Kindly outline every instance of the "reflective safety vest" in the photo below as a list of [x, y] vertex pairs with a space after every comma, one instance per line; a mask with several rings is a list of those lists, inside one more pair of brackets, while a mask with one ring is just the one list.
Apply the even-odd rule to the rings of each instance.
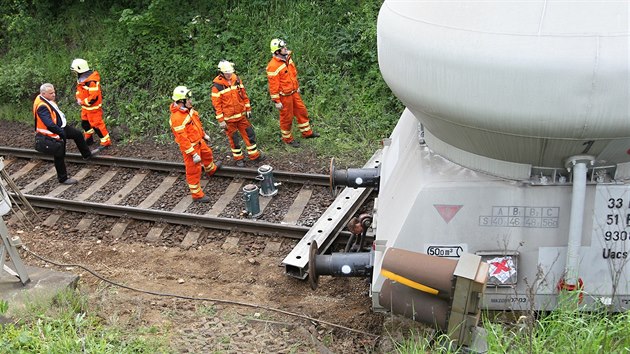
[[102, 105], [102, 93], [100, 85], [100, 74], [96, 71], [94, 71], [85, 78], [80, 77], [77, 83], [75, 97], [81, 104], [82, 110], [92, 111], [100, 109]]
[[58, 134], [51, 132], [41, 119], [37, 111], [43, 105], [49, 110], [53, 123], [56, 124], [58, 119], [57, 113], [39, 94], [35, 100], [33, 106], [33, 113], [35, 118], [36, 124], [36, 133], [38, 133], [61, 141], [61, 138]]
[[245, 112], [251, 110], [251, 105], [243, 84], [236, 74], [232, 74], [229, 82], [223, 75], [218, 75], [213, 81], [211, 96], [212, 102], [215, 109], [216, 119], [220, 122], [233, 120], [237, 120], [245, 116]]
[[280, 102], [280, 96], [288, 96], [296, 92], [299, 87], [297, 76], [297, 70], [291, 57], [290, 52], [285, 59], [277, 55], [274, 55], [268, 64], [266, 69], [268, 81], [268, 86], [271, 98], [276, 103]]

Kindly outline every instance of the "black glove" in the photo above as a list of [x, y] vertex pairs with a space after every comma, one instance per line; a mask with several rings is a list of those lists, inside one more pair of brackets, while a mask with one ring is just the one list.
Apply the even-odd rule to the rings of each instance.
[[90, 105], [94, 105], [93, 104], [98, 101], [98, 97], [97, 97], [95, 98], [94, 98], [88, 101], [89, 106]]

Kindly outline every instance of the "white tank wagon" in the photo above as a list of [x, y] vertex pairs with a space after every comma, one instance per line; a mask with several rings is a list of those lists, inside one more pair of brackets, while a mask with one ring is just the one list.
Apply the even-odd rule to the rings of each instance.
[[[374, 310], [389, 310], [450, 331], [452, 326], [474, 328], [478, 314], [473, 308], [527, 310], [549, 310], [556, 307], [562, 290], [579, 291], [578, 301], [587, 308], [605, 305], [617, 311], [630, 310], [630, 61], [629, 3], [623, 2], [589, 1], [491, 1], [385, 1], [379, 13], [377, 32], [379, 64], [384, 80], [406, 107], [389, 139], [385, 139], [378, 169], [337, 169], [331, 163], [331, 186], [379, 188], [373, 213], [359, 231], [374, 233], [375, 241], [369, 255], [309, 255], [309, 277], [316, 276], [310, 284], [315, 288], [318, 275], [349, 276], [370, 276]], [[470, 291], [457, 294], [458, 283]], [[470, 344], [470, 338], [459, 337], [460, 343]]]
[[[628, 69], [628, 4], [624, 2], [583, 1], [573, 2], [560, 1], [486, 2], [457, 1], [441, 2], [385, 1], [379, 16], [378, 33], [379, 64], [384, 78], [394, 93], [430, 133], [425, 137], [431, 149], [453, 161], [474, 169], [485, 163], [472, 154], [499, 160], [535, 166], [563, 168], [566, 157], [577, 154], [590, 154], [600, 163], [630, 162], [627, 142], [630, 135]], [[496, 171], [510, 177], [524, 178], [508, 165]]]
[[378, 50], [381, 73], [393, 92], [407, 107], [383, 150], [380, 169], [379, 193], [371, 225], [376, 236], [372, 292], [374, 309], [384, 309], [379, 297], [387, 278], [383, 274], [383, 251], [394, 248], [456, 259], [466, 252], [478, 255], [491, 267], [482, 307], [490, 309], [552, 309], [557, 304], [559, 289], [582, 289], [581, 301], [588, 306], [599, 302], [621, 310], [630, 309], [630, 167], [629, 53], [628, 6], [627, 2], [577, 2], [543, 1], [518, 2], [422, 1], [385, 1], [378, 17]]

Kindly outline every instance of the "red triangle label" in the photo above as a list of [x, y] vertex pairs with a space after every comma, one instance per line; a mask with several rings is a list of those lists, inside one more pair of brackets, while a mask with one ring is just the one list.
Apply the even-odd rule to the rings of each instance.
[[434, 206], [440, 215], [446, 223], [449, 223], [458, 212], [463, 206], [464, 205], [438, 205], [434, 204]]

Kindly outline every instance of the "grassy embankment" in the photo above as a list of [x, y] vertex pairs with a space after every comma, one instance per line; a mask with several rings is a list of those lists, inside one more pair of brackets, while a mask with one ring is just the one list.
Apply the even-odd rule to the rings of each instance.
[[[517, 320], [497, 320], [496, 313], [482, 313], [482, 320], [480, 324], [487, 332], [488, 353], [504, 353], [553, 354], [557, 353], [578, 354], [605, 353], [628, 353], [630, 349], [630, 316], [630, 312], [612, 313], [611, 309], [602, 305], [599, 309], [585, 311], [582, 305], [578, 304], [576, 293], [569, 293], [560, 297], [560, 304], [556, 310], [548, 313], [531, 310], [524, 312], [528, 316], [522, 316]], [[416, 332], [409, 333], [405, 340], [398, 341], [396, 351], [400, 353], [462, 353], [458, 348], [448, 348], [449, 339], [445, 335], [429, 331], [424, 333]], [[504, 313], [509, 317], [514, 313]]]
[[63, 2], [61, 7], [52, 6], [50, 1], [35, 2], [19, 1], [2, 4], [0, 51], [0, 119], [32, 122], [31, 102], [43, 81], [56, 85], [60, 106], [72, 120], [78, 121], [79, 110], [74, 101], [74, 84], [77, 77], [69, 71], [71, 59], [78, 57], [86, 59], [102, 76], [106, 122], [109, 127], [117, 127], [113, 138], [125, 141], [150, 138], [162, 141], [172, 141], [168, 120], [168, 107], [173, 87], [186, 84], [193, 91], [196, 108], [200, 111], [215, 145], [225, 146], [225, 138], [216, 125], [209, 95], [212, 79], [216, 76], [218, 60], [225, 59], [233, 62], [247, 89], [253, 105], [253, 123], [257, 131], [259, 148], [271, 152], [288, 149], [279, 142], [278, 114], [269, 98], [265, 68], [270, 58], [269, 43], [273, 37], [284, 38], [292, 50], [299, 72], [302, 95], [308, 108], [314, 129], [323, 135], [320, 139], [310, 140], [306, 145], [324, 157], [335, 157], [350, 166], [362, 165], [380, 145], [381, 139], [389, 135], [403, 108], [387, 87], [379, 73], [376, 46], [376, 20], [381, 1], [361, 1], [343, 0], [331, 2], [325, 6], [315, 1], [194, 1], [183, 4], [176, 1], [150, 0], [139, 2], [114, 0], [95, 2]]
[[[167, 334], [163, 330], [153, 326], [149, 327], [125, 328], [104, 320], [97, 315], [98, 309], [88, 308], [87, 297], [74, 291], [66, 291], [55, 296], [52, 302], [34, 300], [28, 303], [24, 309], [11, 309], [11, 323], [0, 324], [0, 347], [3, 353], [156, 353], [169, 352]], [[0, 301], [0, 318], [5, 314], [11, 305], [5, 301]]]

